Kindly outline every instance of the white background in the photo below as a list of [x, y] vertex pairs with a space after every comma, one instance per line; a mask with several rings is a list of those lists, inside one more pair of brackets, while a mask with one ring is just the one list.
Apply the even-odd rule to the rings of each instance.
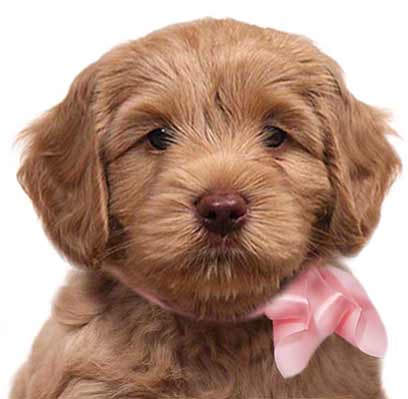
[[[402, 137], [392, 140], [401, 156], [407, 163], [408, 111], [407, 13], [402, 2], [392, 1], [224, 1], [72, 1], [7, 1], [0, 6], [0, 169], [1, 176], [0, 279], [0, 398], [6, 398], [12, 376], [27, 355], [34, 337], [48, 316], [53, 295], [62, 282], [69, 266], [62, 261], [46, 239], [29, 201], [15, 180], [18, 163], [18, 149], [11, 147], [15, 136], [28, 122], [62, 99], [75, 75], [87, 65], [118, 43], [139, 37], [165, 25], [206, 16], [231, 17], [256, 24], [302, 34], [311, 38], [326, 52], [337, 60], [345, 71], [349, 87], [356, 96], [366, 102], [391, 110], [394, 115], [393, 125]], [[404, 173], [393, 187], [384, 204], [382, 220], [370, 243], [363, 252], [349, 263], [368, 291], [383, 318], [389, 332], [389, 349], [384, 364], [384, 383], [391, 399], [404, 399], [408, 397], [407, 359], [408, 253], [407, 249], [408, 191], [407, 177]]]

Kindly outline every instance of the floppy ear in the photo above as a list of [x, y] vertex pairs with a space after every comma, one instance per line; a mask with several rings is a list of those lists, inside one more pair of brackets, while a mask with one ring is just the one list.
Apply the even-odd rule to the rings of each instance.
[[329, 235], [335, 248], [344, 255], [349, 255], [358, 251], [366, 242], [379, 221], [381, 205], [385, 194], [393, 181], [400, 168], [400, 160], [386, 138], [386, 134], [393, 132], [387, 122], [387, 115], [379, 110], [368, 105], [358, 100], [349, 93], [343, 80], [341, 71], [337, 64], [329, 62], [331, 76], [335, 79], [336, 93], [332, 98], [330, 123], [326, 128], [326, 160], [332, 185], [334, 190], [334, 202], [329, 227]]
[[75, 79], [65, 99], [32, 124], [19, 135], [25, 143], [21, 167], [18, 173], [19, 182], [31, 199], [37, 212], [42, 220], [45, 231], [56, 247], [72, 262], [81, 266], [91, 266], [96, 264], [106, 242], [108, 233], [107, 202], [107, 190], [98, 148], [98, 141], [95, 131], [93, 105], [94, 91], [96, 76], [96, 64], [92, 64]]

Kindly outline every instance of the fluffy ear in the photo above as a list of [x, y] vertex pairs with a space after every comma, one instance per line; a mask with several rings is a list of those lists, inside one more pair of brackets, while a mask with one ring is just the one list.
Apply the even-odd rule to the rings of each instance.
[[336, 93], [331, 100], [330, 120], [326, 128], [327, 134], [326, 141], [326, 160], [334, 192], [334, 203], [328, 228], [332, 244], [342, 254], [349, 255], [358, 251], [365, 244], [379, 221], [381, 205], [385, 194], [393, 181], [400, 168], [400, 160], [386, 138], [386, 134], [393, 132], [387, 122], [387, 115], [379, 110], [368, 105], [358, 100], [349, 93], [343, 80], [340, 68], [334, 62], [326, 64], [330, 67], [330, 76], [335, 79]]
[[106, 242], [108, 233], [107, 202], [107, 190], [98, 148], [98, 140], [95, 132], [93, 104], [96, 75], [96, 64], [92, 64], [75, 79], [65, 99], [22, 132], [19, 137], [25, 144], [21, 167], [18, 173], [19, 182], [31, 199], [37, 212], [42, 220], [46, 233], [57, 248], [71, 261], [80, 266], [91, 266], [96, 264]]

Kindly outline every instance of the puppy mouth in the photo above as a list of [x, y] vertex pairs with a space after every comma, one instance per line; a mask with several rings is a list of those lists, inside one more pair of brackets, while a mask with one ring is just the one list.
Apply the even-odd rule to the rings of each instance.
[[220, 252], [231, 249], [239, 249], [242, 245], [239, 239], [236, 234], [222, 235], [208, 231], [205, 235], [205, 239], [206, 243], [209, 248]]
[[[286, 277], [297, 269], [299, 257], [283, 255], [274, 252], [262, 251], [254, 245], [250, 224], [224, 235], [196, 225], [191, 240], [185, 240], [177, 250], [172, 251], [173, 247], [169, 246], [170, 256], [160, 256], [154, 252], [150, 252], [148, 247], [136, 248], [141, 252], [146, 251], [147, 256], [140, 259], [139, 268], [133, 267], [133, 262], [129, 259], [129, 267], [123, 268], [124, 280], [129, 287], [146, 299], [162, 307], [166, 311], [184, 316], [195, 321], [224, 323], [245, 321], [261, 315], [256, 312], [279, 292], [280, 286]], [[124, 272], [128, 270], [132, 271], [128, 279]]]
[[[239, 251], [225, 251], [215, 248], [212, 252], [212, 256], [206, 258], [208, 262], [205, 268], [209, 278], [208, 283], [204, 281], [196, 286], [184, 300], [180, 296], [176, 296], [171, 293], [166, 297], [166, 302], [175, 312], [195, 320], [204, 322], [225, 323], [245, 322], [262, 316], [264, 306], [289, 282], [303, 269], [303, 264], [295, 265], [279, 272], [262, 274], [259, 270], [255, 272], [250, 265], [234, 264], [234, 260], [239, 262], [239, 258], [246, 254], [236, 255]], [[229, 280], [226, 273], [222, 273], [231, 266], [231, 273], [235, 276]], [[218, 283], [213, 285], [220, 278], [225, 284]]]

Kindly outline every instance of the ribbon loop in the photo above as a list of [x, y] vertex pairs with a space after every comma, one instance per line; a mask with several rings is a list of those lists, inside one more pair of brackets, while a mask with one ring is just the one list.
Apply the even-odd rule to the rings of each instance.
[[275, 353], [276, 364], [283, 377], [288, 378], [296, 375], [303, 371], [316, 350], [323, 340], [334, 332], [367, 354], [378, 357], [383, 357], [386, 351], [387, 343], [386, 331], [380, 318], [363, 287], [354, 276], [347, 272], [331, 266], [322, 267], [312, 266], [303, 272], [276, 297], [264, 307], [263, 312], [273, 322]]

